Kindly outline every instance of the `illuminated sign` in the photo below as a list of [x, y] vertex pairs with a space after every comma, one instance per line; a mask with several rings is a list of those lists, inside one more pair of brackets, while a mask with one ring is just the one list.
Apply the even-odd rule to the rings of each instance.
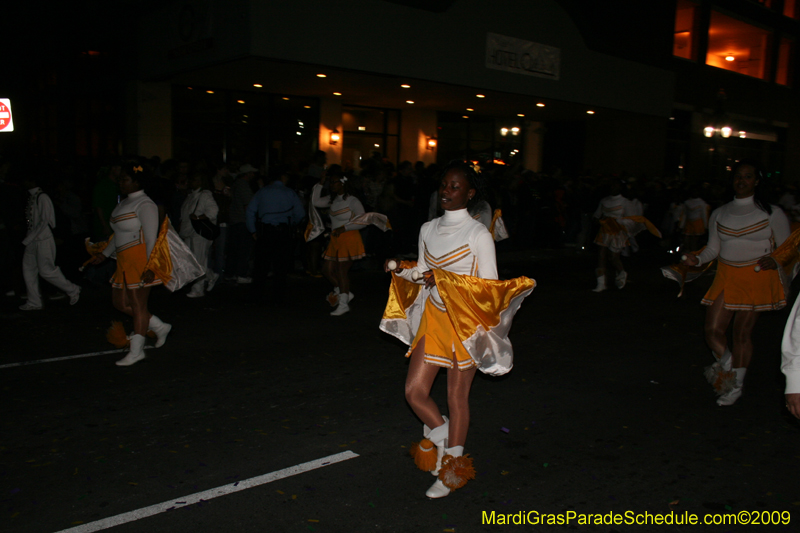
[[4, 99], [0, 98], [0, 132], [9, 132], [14, 130], [13, 123], [11, 108], [11, 104], [9, 99]]
[[560, 73], [560, 49], [542, 44], [491, 33], [487, 33], [485, 66], [489, 68], [526, 75], [541, 77], [558, 80]]

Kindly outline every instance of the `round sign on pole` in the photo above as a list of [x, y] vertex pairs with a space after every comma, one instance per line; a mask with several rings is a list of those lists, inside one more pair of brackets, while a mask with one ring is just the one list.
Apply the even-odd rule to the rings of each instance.
[[10, 99], [6, 99], [0, 98], [0, 132], [9, 132], [14, 130]]

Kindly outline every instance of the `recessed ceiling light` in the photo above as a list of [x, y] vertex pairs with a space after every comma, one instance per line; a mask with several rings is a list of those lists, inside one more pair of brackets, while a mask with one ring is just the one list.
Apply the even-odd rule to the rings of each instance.
[[281, 99], [286, 100], [288, 101], [289, 99], [289, 97], [284, 97]]
[[467, 115], [463, 115], [462, 118], [468, 119], [470, 117]]
[[264, 86], [261, 84], [254, 84], [253, 86], [257, 88], [261, 88]]
[[309, 105], [305, 105], [304, 108], [309, 109], [312, 107]]
[[214, 94], [214, 91], [212, 90], [207, 90], [206, 92], [209, 94]]
[[343, 94], [339, 92], [334, 92], [333, 95], [340, 96]]
[[243, 100], [237, 100], [237, 103], [244, 104], [245, 104], [245, 101]]
[[193, 90], [193, 88], [191, 87], [187, 87], [188, 90]]
[[536, 106], [539, 107], [545, 107], [545, 104], [543, 103], [537, 103]]
[[411, 86], [406, 84], [402, 84], [401, 87], [402, 88], [403, 88], [407, 89], [411, 87]]
[[320, 74], [322, 73], [315, 75], [320, 78], [324, 78], [328, 76], [325, 74]]
[[415, 102], [411, 100], [407, 100], [406, 103], [409, 104], [414, 104]]
[[525, 115], [521, 113], [518, 113], [517, 116], [520, 117], [524, 117]]
[[475, 110], [472, 108], [466, 108], [466, 111], [472, 112]]
[[476, 97], [481, 98], [485, 98], [485, 95], [481, 94], [476, 94]]
[[595, 111], [591, 110], [587, 110], [586, 113], [589, 114], [595, 114]]

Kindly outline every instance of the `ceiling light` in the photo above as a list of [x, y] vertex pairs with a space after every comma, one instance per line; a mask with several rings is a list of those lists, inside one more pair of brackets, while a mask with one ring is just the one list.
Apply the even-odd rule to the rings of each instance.
[[476, 94], [476, 97], [479, 98], [485, 98], [485, 95], [481, 94]]
[[414, 104], [415, 102], [411, 100], [407, 100], [406, 103], [409, 104]]
[[257, 88], [261, 88], [264, 86], [261, 84], [254, 84], [253, 86]]
[[288, 101], [289, 99], [289, 97], [284, 97], [281, 99]]
[[401, 87], [402, 88], [403, 88], [407, 89], [411, 87], [411, 86], [406, 84], [402, 84]]
[[305, 109], [309, 109], [312, 107], [309, 105], [305, 105], [304, 107]]
[[320, 78], [324, 78], [328, 76], [325, 74], [317, 74], [316, 76]]
[[187, 87], [188, 90], [193, 90], [193, 88], [191, 87]]
[[333, 95], [337, 96], [341, 96], [343, 94], [339, 92], [334, 92]]
[[463, 115], [462, 118], [467, 119], [470, 117], [467, 115]]
[[731, 62], [735, 60], [735, 57], [731, 55], [729, 55], [725, 57], [725, 60]]
[[361, 131], [366, 131], [366, 127], [364, 126], [358, 126], [358, 130]]
[[587, 110], [586, 113], [589, 114], [594, 114], [596, 113], [592, 110]]
[[245, 101], [243, 100], [237, 100], [237, 103], [244, 104], [245, 104]]
[[214, 91], [212, 90], [207, 90], [206, 92], [209, 94], [214, 94]]
[[472, 112], [475, 110], [472, 108], [466, 108], [466, 111]]
[[518, 113], [517, 116], [520, 117], [524, 117], [525, 115], [521, 113]]
[[536, 106], [539, 107], [545, 107], [545, 104], [543, 103], [537, 103]]

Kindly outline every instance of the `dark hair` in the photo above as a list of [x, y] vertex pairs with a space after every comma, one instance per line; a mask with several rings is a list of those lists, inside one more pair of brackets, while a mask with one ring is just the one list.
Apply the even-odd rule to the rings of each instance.
[[139, 161], [135, 159], [131, 159], [120, 162], [122, 173], [130, 177], [132, 181], [138, 183], [142, 191], [150, 186], [150, 178], [149, 173], [144, 165]]
[[326, 172], [329, 180], [332, 184], [334, 178], [342, 178], [346, 180], [342, 182], [343, 190], [342, 196], [346, 199], [349, 195], [355, 195], [356, 192], [352, 182], [352, 178], [345, 175], [341, 166], [337, 164], [334, 164], [329, 166]]
[[760, 209], [768, 214], [772, 215], [772, 207], [765, 198], [765, 193], [766, 185], [764, 184], [764, 173], [762, 165], [756, 161], [748, 160], [741, 160], [735, 164], [731, 171], [731, 177], [735, 176], [737, 171], [744, 166], [749, 166], [753, 167], [755, 175], [758, 181], [755, 187], [754, 194], [754, 204]]
[[486, 193], [486, 189], [485, 181], [480, 173], [476, 171], [471, 162], [462, 160], [453, 160], [445, 166], [440, 173], [439, 180], [443, 179], [451, 171], [460, 172], [468, 182], [471, 188], [475, 190], [476, 193], [468, 202], [466, 207], [471, 208], [479, 202], [485, 199]]

